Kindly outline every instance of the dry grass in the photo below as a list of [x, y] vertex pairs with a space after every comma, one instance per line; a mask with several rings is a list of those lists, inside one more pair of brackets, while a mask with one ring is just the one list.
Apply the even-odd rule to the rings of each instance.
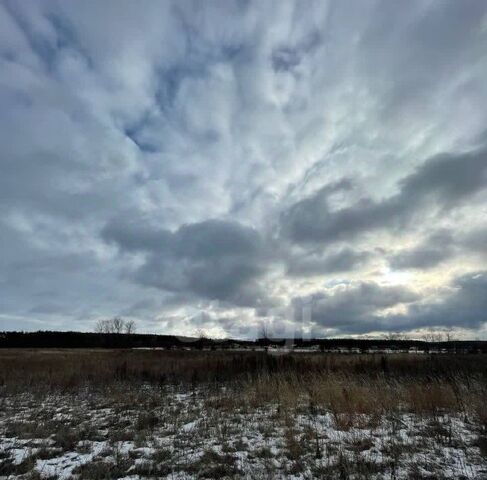
[[0, 352], [0, 385], [13, 388], [17, 385], [21, 387], [46, 387], [72, 389], [84, 384], [101, 385], [118, 381], [125, 381], [157, 384], [182, 383], [195, 385], [211, 382], [223, 382], [255, 377], [259, 375], [276, 373], [294, 375], [298, 377], [340, 373], [351, 376], [402, 378], [447, 379], [451, 377], [471, 377], [477, 375], [486, 375], [487, 355], [428, 355], [394, 354], [389, 356], [360, 354], [349, 355], [326, 353], [304, 353], [275, 356], [260, 352], [190, 351], [104, 350], [54, 350], [4, 349]]
[[[274, 356], [261, 352], [229, 352], [106, 350], [6, 350], [0, 351], [0, 402], [3, 395], [25, 392], [43, 394], [47, 392], [70, 393], [86, 390], [101, 390], [107, 393], [107, 400], [126, 405], [136, 405], [140, 400], [136, 390], [124, 386], [145, 385], [159, 386], [180, 385], [194, 389], [202, 386], [219, 392], [222, 385], [226, 386], [228, 394], [208, 397], [222, 409], [246, 408], [255, 409], [271, 402], [277, 403], [280, 413], [302, 408], [304, 397], [307, 408], [333, 412], [338, 422], [353, 423], [353, 416], [367, 415], [372, 418], [388, 413], [407, 410], [419, 414], [432, 415], [446, 411], [467, 412], [476, 416], [487, 431], [487, 355], [415, 355], [399, 354], [386, 357], [379, 355], [301, 354]], [[144, 403], [159, 402], [157, 394], [146, 392]], [[148, 418], [140, 417], [140, 425], [152, 421]]]

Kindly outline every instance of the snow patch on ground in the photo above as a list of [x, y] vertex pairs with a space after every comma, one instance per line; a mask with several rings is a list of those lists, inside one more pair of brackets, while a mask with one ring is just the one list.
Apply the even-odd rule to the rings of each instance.
[[50, 395], [40, 401], [28, 395], [3, 398], [0, 413], [0, 479], [23, 478], [35, 471], [44, 479], [84, 479], [93, 474], [90, 468], [106, 469], [108, 477], [130, 480], [152, 477], [178, 479], [201, 477], [224, 478], [336, 478], [345, 473], [350, 478], [361, 476], [379, 479], [440, 478], [487, 479], [487, 463], [485, 454], [477, 445], [480, 429], [473, 418], [445, 412], [422, 416], [406, 412], [375, 418], [357, 414], [347, 423], [330, 412], [311, 409], [305, 405], [294, 411], [285, 411], [277, 405], [269, 404], [264, 407], [225, 409], [218, 401], [226, 392], [193, 391], [188, 392], [147, 389], [131, 403], [128, 399], [110, 398], [100, 394]]

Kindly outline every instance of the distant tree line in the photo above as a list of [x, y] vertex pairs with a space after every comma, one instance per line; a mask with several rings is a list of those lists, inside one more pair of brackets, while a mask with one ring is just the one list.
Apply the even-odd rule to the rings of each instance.
[[316, 348], [321, 351], [337, 351], [353, 353], [372, 353], [375, 351], [408, 351], [413, 350], [427, 352], [470, 353], [487, 353], [487, 341], [447, 340], [438, 338], [425, 340], [403, 339], [391, 339], [387, 338], [377, 339], [363, 338], [365, 339], [342, 338], [320, 339], [277, 339], [269, 337], [256, 339], [256, 345], [268, 347], [285, 347], [290, 345], [294, 348]]
[[0, 348], [131, 348], [222, 349], [243, 348], [247, 349], [281, 347], [292, 346], [296, 348], [314, 348], [317, 352], [334, 351], [339, 351], [347, 353], [364, 353], [378, 351], [403, 351], [414, 350], [428, 352], [468, 353], [487, 353], [487, 341], [433, 341], [382, 339], [286, 339], [262, 338], [252, 341], [226, 339], [222, 340], [203, 337], [195, 338], [187, 338], [168, 335], [158, 335], [127, 333], [123, 326], [119, 331], [118, 326], [116, 331], [87, 333], [77, 332], [44, 331], [32, 332], [0, 332]]
[[137, 334], [97, 333], [69, 332], [49, 331], [40, 331], [36, 332], [0, 332], [0, 348], [116, 348], [182, 348], [186, 343], [175, 336], [163, 335]]

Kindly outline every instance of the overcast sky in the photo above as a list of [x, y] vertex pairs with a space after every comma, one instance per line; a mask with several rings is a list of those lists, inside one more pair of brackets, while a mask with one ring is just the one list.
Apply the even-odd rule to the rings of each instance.
[[487, 338], [487, 4], [484, 0], [356, 1], [247, 0], [195, 1], [4, 0], [0, 6], [0, 330], [92, 330], [97, 319], [118, 315], [136, 320], [138, 331], [190, 335], [201, 330], [216, 336], [254, 337], [264, 322], [277, 334], [300, 333], [318, 336], [374, 334], [393, 331], [417, 333], [429, 328], [454, 329], [462, 336]]

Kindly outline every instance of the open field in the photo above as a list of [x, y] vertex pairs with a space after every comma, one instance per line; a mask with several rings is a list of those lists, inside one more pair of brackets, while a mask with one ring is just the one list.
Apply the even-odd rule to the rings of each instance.
[[128, 479], [149, 478], [347, 478], [487, 479], [487, 355], [351, 355], [306, 353], [275, 356], [260, 352], [97, 350], [6, 350], [0, 350], [0, 478]]

